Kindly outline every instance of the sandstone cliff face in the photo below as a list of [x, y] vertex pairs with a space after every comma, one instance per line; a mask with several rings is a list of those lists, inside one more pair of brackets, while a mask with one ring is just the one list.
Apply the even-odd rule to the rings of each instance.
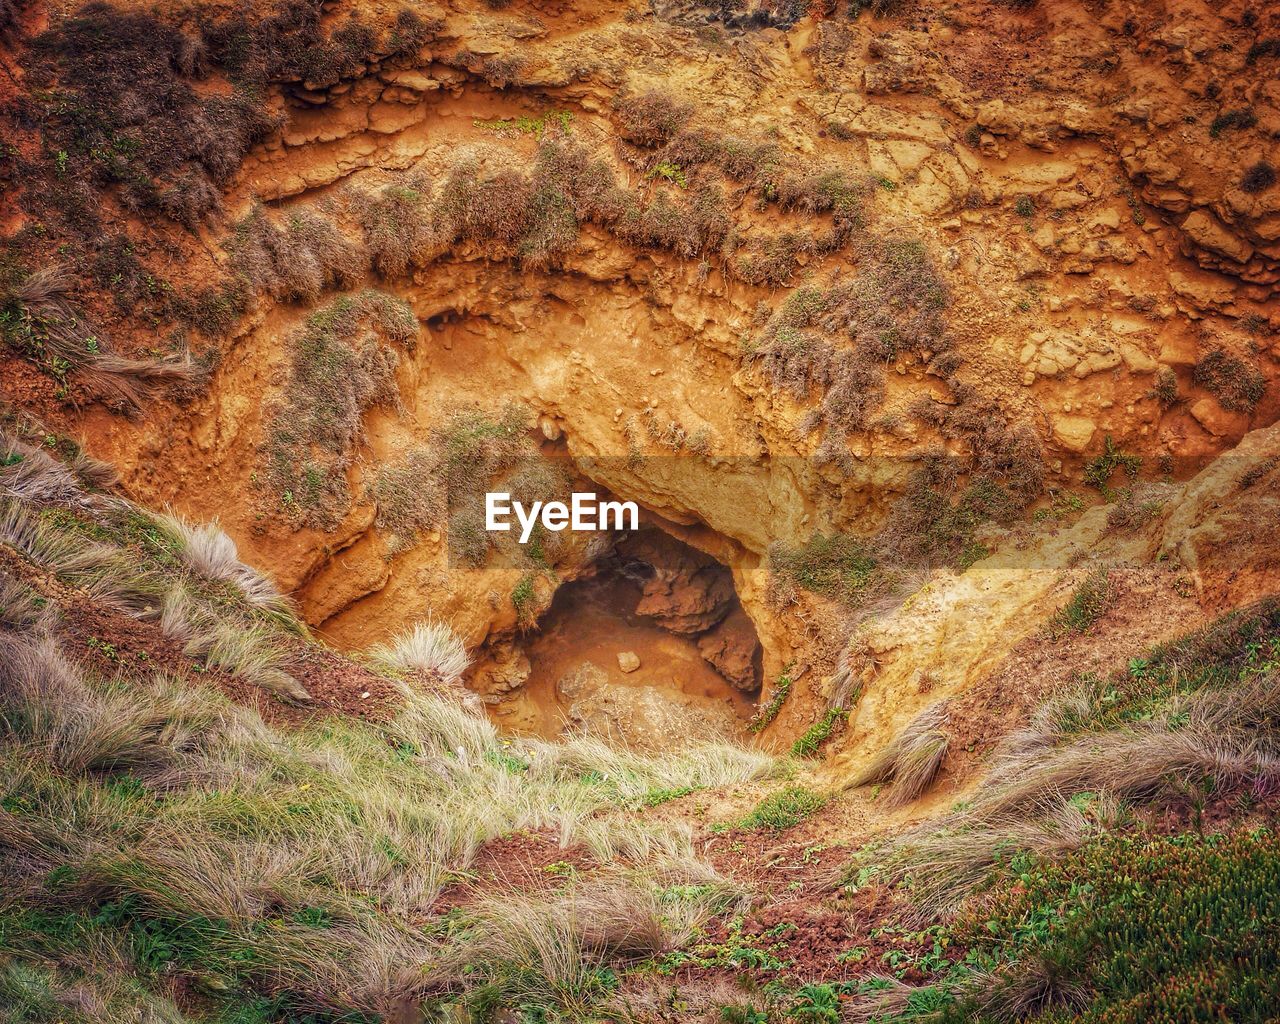
[[[257, 201], [285, 238], [300, 225], [330, 224], [353, 248], [341, 270], [318, 271], [316, 289], [266, 288], [226, 340], [208, 345], [208, 385], [182, 406], [157, 405], [136, 421], [95, 408], [66, 418], [93, 451], [119, 465], [130, 496], [201, 518], [219, 517], [251, 563], [268, 566], [332, 643], [360, 648], [429, 613], [450, 619], [471, 645], [493, 650], [480, 672], [511, 662], [511, 644], [601, 552], [573, 540], [538, 562], [500, 557], [463, 570], [444, 515], [402, 535], [391, 528], [379, 471], [439, 447], [457, 410], [520, 403], [533, 438], [522, 458], [567, 460], [578, 483], [639, 503], [661, 527], [730, 569], [735, 594], [761, 643], [766, 680], [803, 665], [801, 695], [774, 728], [794, 733], [838, 687], [847, 613], [804, 591], [780, 602], [769, 586], [768, 549], [834, 531], [868, 536], [883, 528], [925, 457], [957, 463], [963, 476], [1028, 471], [1050, 493], [1079, 489], [1085, 463], [1110, 450], [1143, 457], [1148, 473], [1182, 479], [1277, 416], [1280, 189], [1270, 168], [1280, 121], [1274, 54], [1262, 42], [1280, 33], [1275, 12], [1194, 2], [1094, 7], [1046, 0], [1028, 12], [982, 1], [879, 20], [828, 11], [737, 19], [698, 4], [415, 7], [432, 32], [422, 45], [273, 86], [269, 102], [281, 121], [227, 180], [223, 220], [203, 224], [178, 281], [246, 274], [243, 222]], [[1102, 537], [1106, 513], [1093, 511], [1072, 529], [929, 582], [889, 624], [855, 635], [852, 669], [866, 690], [848, 750], [922, 703], [963, 692], [1043, 617], [1078, 551]], [[298, 339], [317, 307], [371, 287], [408, 303], [417, 332], [370, 343], [386, 357], [388, 395], [358, 404], [349, 452], [327, 454], [349, 499], [322, 525], [294, 513], [300, 495], [269, 483], [280, 409], [299, 395]], [[622, 214], [598, 212], [580, 187], [587, 173], [606, 175], [638, 205]], [[1178, 518], [1166, 541], [1192, 571], [1210, 534]], [[524, 213], [567, 202], [573, 214], [507, 229], [498, 216], [516, 191]], [[708, 656], [731, 681], [745, 673], [741, 622], [737, 646], [707, 638]], [[638, 124], [625, 102], [657, 89], [674, 124]], [[463, 180], [481, 200], [436, 231]], [[578, 153], [571, 184], [536, 174]], [[1234, 598], [1213, 584], [1196, 592], [1204, 612]], [[984, 550], [1009, 548], [1008, 521], [983, 539]], [[942, 676], [920, 683], [920, 660], [942, 665]], [[420, 200], [434, 212], [419, 225], [409, 209]], [[534, 174], [533, 199], [509, 176]], [[389, 252], [382, 231], [393, 230], [405, 253]], [[1194, 491], [1165, 505], [1200, 508]], [[873, 693], [893, 694], [884, 722]]]

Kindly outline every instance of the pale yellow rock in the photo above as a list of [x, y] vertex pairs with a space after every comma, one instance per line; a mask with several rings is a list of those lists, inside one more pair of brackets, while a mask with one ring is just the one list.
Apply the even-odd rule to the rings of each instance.
[[383, 80], [403, 88], [418, 92], [425, 92], [440, 89], [440, 82], [419, 71], [413, 70], [401, 70], [383, 74]]
[[1053, 418], [1053, 436], [1061, 446], [1072, 452], [1082, 453], [1087, 450], [1096, 430], [1094, 422], [1089, 417], [1070, 415], [1058, 415]]
[[1191, 405], [1189, 410], [1193, 418], [1208, 432], [1216, 437], [1237, 435], [1247, 428], [1249, 418], [1246, 414], [1231, 412], [1223, 409], [1214, 399], [1206, 397], [1198, 400]]

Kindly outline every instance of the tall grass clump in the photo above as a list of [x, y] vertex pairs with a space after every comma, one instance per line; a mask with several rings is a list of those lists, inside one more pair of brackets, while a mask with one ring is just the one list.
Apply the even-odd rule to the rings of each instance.
[[210, 581], [227, 583], [236, 588], [248, 604], [266, 610], [291, 614], [290, 604], [267, 576], [241, 561], [235, 541], [222, 530], [217, 523], [192, 524], [173, 514], [161, 514], [153, 517], [158, 525], [172, 540], [178, 557], [195, 573]]
[[1055, 639], [1086, 633], [1101, 619], [1114, 599], [1114, 589], [1109, 572], [1104, 568], [1098, 568], [1089, 572], [1073, 591], [1070, 600], [1050, 618], [1046, 628], [1049, 635]]
[[891, 782], [891, 787], [885, 801], [888, 806], [900, 806], [910, 802], [922, 794], [933, 781], [949, 749], [949, 737], [940, 727], [947, 722], [947, 703], [941, 702], [928, 708], [913, 719], [892, 742], [876, 755], [872, 760], [850, 783], [854, 786]]
[[199, 377], [196, 368], [185, 352], [164, 358], [130, 358], [116, 353], [108, 336], [95, 327], [70, 301], [71, 278], [58, 268], [48, 267], [24, 276], [16, 285], [0, 291], [0, 336], [10, 347], [39, 366], [58, 383], [61, 396], [75, 399], [68, 385], [77, 384], [93, 398], [121, 411], [136, 412], [150, 399], [163, 391], [188, 387]]
[[372, 662], [390, 671], [400, 673], [419, 673], [433, 680], [446, 684], [457, 684], [470, 662], [465, 646], [448, 625], [440, 621], [428, 620], [418, 623], [389, 642], [370, 649], [369, 657]]

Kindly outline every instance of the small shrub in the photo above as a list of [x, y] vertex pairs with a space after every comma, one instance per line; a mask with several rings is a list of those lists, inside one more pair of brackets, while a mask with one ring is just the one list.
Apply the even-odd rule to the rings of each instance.
[[688, 184], [687, 176], [679, 166], [671, 162], [663, 161], [655, 165], [645, 177], [650, 179], [660, 177], [682, 188], [686, 188]]
[[785, 210], [796, 210], [810, 214], [832, 212], [838, 236], [841, 241], [856, 228], [865, 226], [864, 206], [873, 189], [868, 181], [852, 179], [843, 169], [823, 169], [805, 175], [787, 174], [777, 185], [778, 204]]
[[817, 246], [811, 233], [801, 230], [785, 230], [778, 233], [748, 240], [740, 250], [733, 266], [738, 277], [749, 283], [777, 287], [789, 283], [803, 259], [816, 252]]
[[441, 452], [444, 478], [449, 490], [450, 506], [455, 506], [461, 498], [483, 488], [497, 472], [511, 467], [522, 457], [536, 454], [528, 439], [528, 412], [517, 403], [507, 403], [495, 418], [478, 409], [466, 409], [455, 411], [433, 435], [433, 440]]
[[1114, 531], [1131, 532], [1140, 528], [1153, 519], [1163, 507], [1160, 501], [1151, 501], [1139, 502], [1130, 491], [1118, 502], [1112, 505], [1107, 514], [1107, 528]]
[[1241, 189], [1250, 194], [1256, 194], [1271, 188], [1277, 180], [1277, 172], [1271, 164], [1265, 161], [1259, 161], [1248, 168], [1242, 178], [1240, 185]]
[[677, 100], [667, 92], [655, 89], [648, 89], [643, 92], [629, 95], [615, 100], [615, 110], [619, 123], [619, 134], [628, 141], [644, 146], [657, 146], [666, 144], [687, 122], [692, 114], [692, 105]]
[[421, 533], [442, 522], [445, 518], [446, 502], [439, 459], [434, 452], [426, 448], [414, 448], [402, 457], [380, 466], [370, 492], [377, 505], [375, 524], [379, 530], [390, 532], [388, 546], [393, 553], [403, 550], [414, 542]]
[[517, 583], [511, 594], [511, 602], [516, 612], [517, 624], [523, 628], [530, 628], [536, 624], [537, 611], [536, 606], [535, 574], [527, 573]]
[[281, 228], [258, 206], [238, 225], [228, 246], [236, 269], [255, 289], [264, 291], [274, 298], [314, 303], [324, 291], [347, 289], [356, 285], [366, 271], [365, 255], [347, 239], [333, 222], [310, 211], [291, 214]]
[[405, 276], [411, 268], [423, 264], [437, 251], [438, 241], [431, 217], [431, 182], [424, 177], [410, 173], [403, 182], [388, 185], [375, 195], [355, 190], [349, 195], [349, 201], [355, 212], [373, 268], [379, 274], [387, 278], [399, 278]]
[[1047, 626], [1047, 632], [1053, 639], [1060, 639], [1069, 635], [1080, 635], [1088, 632], [1107, 610], [1113, 598], [1113, 589], [1109, 573], [1106, 569], [1098, 568], [1090, 572], [1074, 591], [1068, 603], [1051, 617]]
[[1219, 138], [1224, 131], [1231, 130], [1242, 130], [1255, 127], [1257, 123], [1257, 117], [1251, 109], [1244, 108], [1225, 112], [1216, 117], [1211, 124], [1209, 134], [1211, 138]]
[[1197, 363], [1193, 375], [1194, 382], [1212, 393], [1224, 410], [1251, 413], [1262, 399], [1266, 388], [1266, 379], [1253, 363], [1220, 349], [1210, 353]]
[[805, 820], [825, 805], [827, 799], [802, 786], [790, 786], [765, 798], [742, 820], [741, 827], [750, 830], [762, 830], [781, 832], [791, 828]]

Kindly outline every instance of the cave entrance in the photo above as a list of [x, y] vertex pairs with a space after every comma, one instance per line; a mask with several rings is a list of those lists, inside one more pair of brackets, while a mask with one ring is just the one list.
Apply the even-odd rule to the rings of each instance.
[[498, 723], [516, 732], [554, 738], [568, 729], [603, 733], [632, 745], [654, 749], [672, 746], [691, 736], [740, 733], [752, 715], [761, 684], [761, 649], [753, 624], [741, 606], [729, 568], [651, 524], [619, 538], [608, 555], [598, 560], [584, 575], [561, 586], [536, 629], [515, 641], [520, 650], [508, 653], [508, 662], [518, 658], [525, 681], [490, 707]]

